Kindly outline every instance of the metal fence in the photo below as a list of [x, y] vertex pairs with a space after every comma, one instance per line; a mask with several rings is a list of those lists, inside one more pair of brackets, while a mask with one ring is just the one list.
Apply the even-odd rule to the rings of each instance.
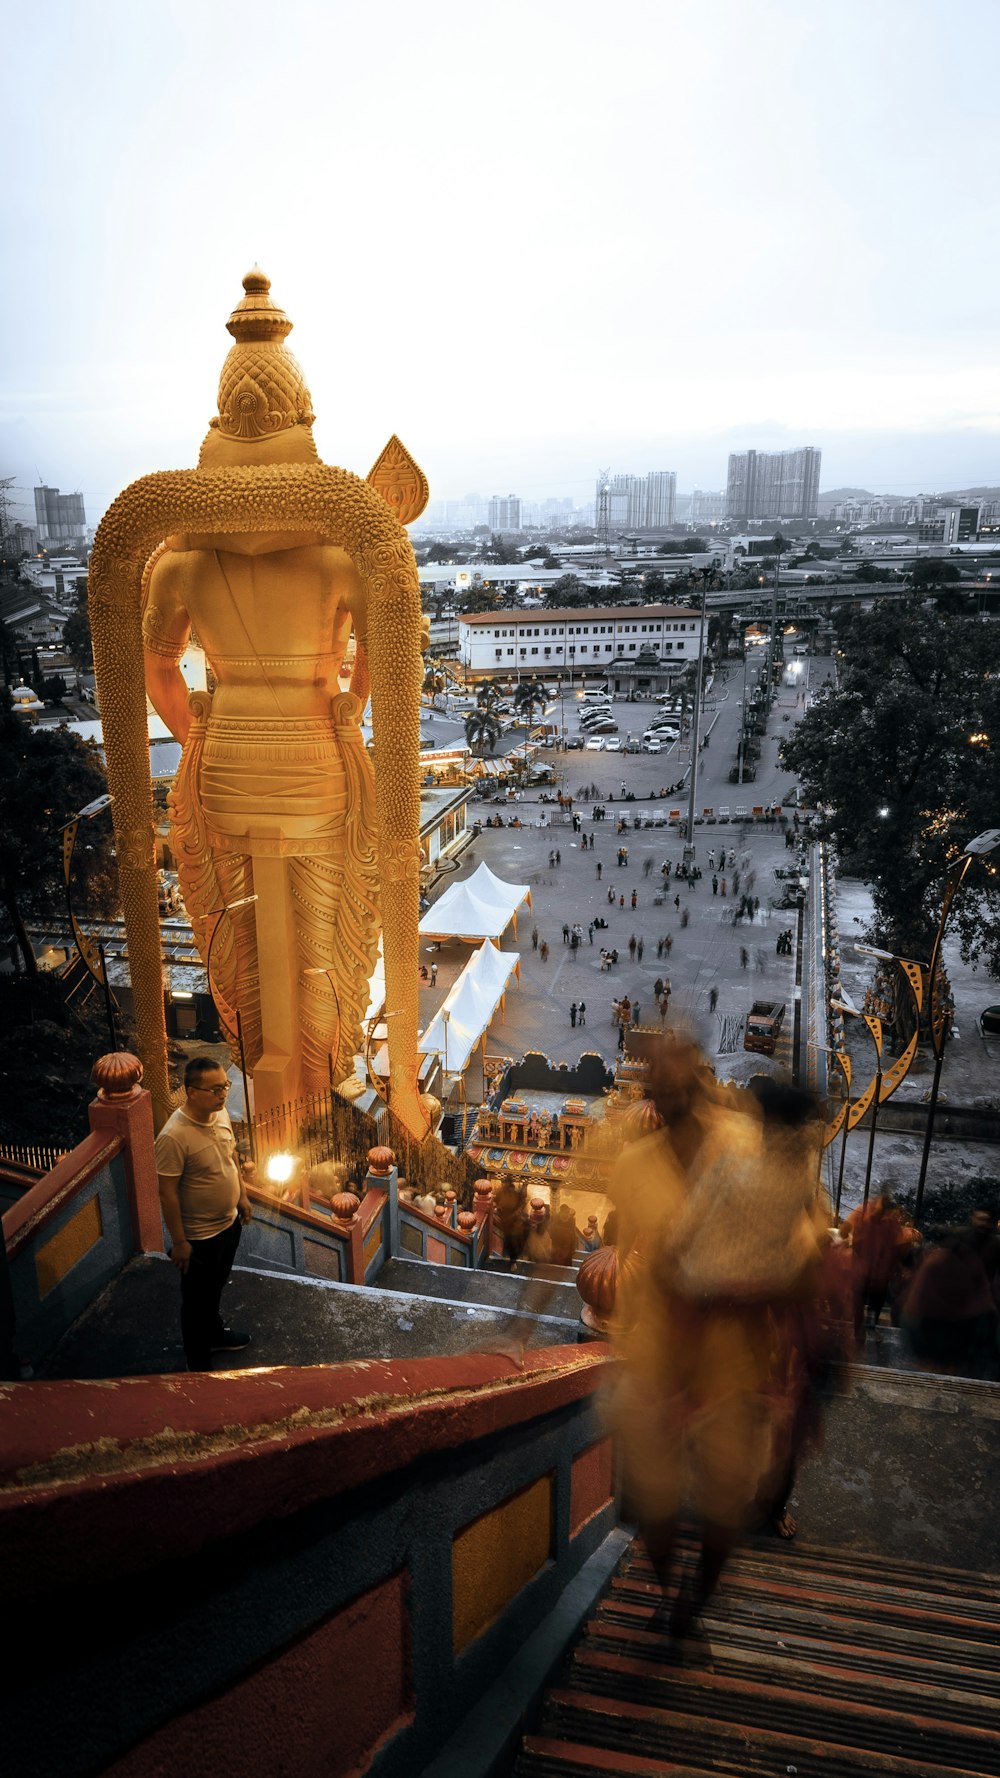
[[[339, 1161], [346, 1166], [351, 1184], [359, 1186], [368, 1169], [368, 1151], [372, 1146], [386, 1144], [394, 1150], [400, 1175], [420, 1191], [454, 1190], [463, 1206], [471, 1206], [474, 1182], [480, 1170], [462, 1154], [454, 1155], [434, 1134], [417, 1143], [390, 1111], [382, 1108], [378, 1117], [339, 1097], [331, 1088], [262, 1112], [252, 1120], [253, 1149], [258, 1159], [279, 1151], [294, 1153], [308, 1169], [325, 1161]], [[237, 1133], [246, 1133], [246, 1126], [237, 1126]]]
[[68, 1151], [46, 1145], [18, 1144], [0, 1141], [0, 1164], [8, 1163], [36, 1173], [41, 1176], [52, 1170]]

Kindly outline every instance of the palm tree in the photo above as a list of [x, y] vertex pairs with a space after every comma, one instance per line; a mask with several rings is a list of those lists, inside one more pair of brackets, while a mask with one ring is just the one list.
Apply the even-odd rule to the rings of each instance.
[[515, 713], [530, 728], [534, 710], [537, 705], [543, 713], [548, 702], [547, 690], [534, 678], [522, 682], [515, 691], [513, 701]]
[[466, 741], [472, 751], [478, 752], [481, 758], [487, 749], [493, 753], [501, 733], [501, 725], [499, 719], [490, 711], [483, 707], [467, 715], [465, 723]]
[[502, 686], [495, 680], [485, 680], [478, 685], [476, 693], [477, 706], [492, 715], [496, 714], [497, 707], [505, 695]]
[[436, 665], [429, 665], [425, 673], [422, 690], [429, 697], [432, 707], [436, 706], [437, 698], [446, 688], [446, 677]]

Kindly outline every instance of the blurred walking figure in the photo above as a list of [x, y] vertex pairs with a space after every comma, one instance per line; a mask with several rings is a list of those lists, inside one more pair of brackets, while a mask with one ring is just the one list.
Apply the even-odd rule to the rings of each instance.
[[[717, 1084], [695, 1045], [665, 1040], [653, 1063], [651, 1095], [664, 1127], [628, 1147], [615, 1168], [610, 1194], [618, 1212], [618, 1245], [621, 1263], [614, 1343], [624, 1366], [610, 1415], [622, 1447], [627, 1506], [637, 1517], [665, 1597], [651, 1625], [675, 1638], [690, 1634], [739, 1536], [787, 1466], [789, 1439], [779, 1437], [782, 1405], [775, 1389], [775, 1302], [788, 1303], [819, 1258], [818, 1230], [829, 1215], [816, 1187], [821, 1129], [809, 1095], [780, 1087], [810, 1104], [789, 1114], [805, 1123], [783, 1146], [774, 1143], [753, 1096]], [[678, 1531], [686, 1509], [697, 1520], [697, 1557], [693, 1573], [683, 1574], [677, 1555]]]
[[527, 1186], [523, 1183], [519, 1184], [507, 1179], [499, 1186], [494, 1199], [494, 1212], [503, 1243], [503, 1253], [512, 1268], [520, 1258], [526, 1244], [528, 1229]]
[[894, 1272], [920, 1239], [917, 1230], [910, 1225], [890, 1194], [885, 1191], [866, 1207], [860, 1206], [848, 1215], [843, 1226], [852, 1243], [855, 1263], [855, 1331], [859, 1339], [863, 1331], [866, 1307], [871, 1313], [873, 1327], [878, 1324]]
[[714, 983], [709, 992], [709, 1008], [711, 1014], [715, 1014], [718, 1001], [718, 988]]

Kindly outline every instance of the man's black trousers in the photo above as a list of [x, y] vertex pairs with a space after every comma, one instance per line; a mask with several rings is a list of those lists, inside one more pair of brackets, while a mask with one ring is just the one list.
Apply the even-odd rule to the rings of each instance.
[[181, 1278], [182, 1303], [181, 1312], [182, 1335], [186, 1359], [190, 1370], [210, 1369], [212, 1346], [218, 1342], [223, 1330], [220, 1308], [221, 1293], [230, 1273], [241, 1238], [241, 1225], [238, 1215], [229, 1228], [212, 1237], [191, 1242], [191, 1255], [187, 1271]]

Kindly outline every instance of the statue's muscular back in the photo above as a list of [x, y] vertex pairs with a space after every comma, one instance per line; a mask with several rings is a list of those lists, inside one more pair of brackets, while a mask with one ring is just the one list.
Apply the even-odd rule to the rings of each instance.
[[231, 717], [273, 717], [277, 698], [283, 716], [326, 716], [330, 698], [338, 692], [338, 672], [353, 625], [363, 645], [365, 608], [362, 582], [345, 551], [307, 538], [278, 533], [252, 536], [175, 537], [153, 570], [149, 598], [164, 629], [174, 629], [185, 613], [207, 655], [218, 683], [213, 700], [213, 715]]

